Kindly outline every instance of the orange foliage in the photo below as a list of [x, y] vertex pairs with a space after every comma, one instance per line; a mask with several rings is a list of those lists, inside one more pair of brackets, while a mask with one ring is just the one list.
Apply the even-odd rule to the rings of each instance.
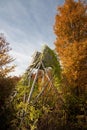
[[9, 44], [6, 40], [3, 34], [0, 34], [0, 75], [1, 77], [6, 76], [7, 76], [9, 72], [11, 72], [14, 68], [16, 66], [12, 65], [14, 66], [10, 66], [10, 64], [14, 59], [9, 55], [9, 51], [12, 49], [9, 47]]
[[73, 0], [65, 0], [64, 6], [58, 7], [58, 13], [56, 16], [56, 18], [54, 28], [55, 33], [57, 37], [55, 43], [56, 49], [60, 58], [62, 66], [63, 66], [63, 74], [66, 76], [69, 83], [73, 88], [77, 88], [78, 93], [82, 93], [81, 92], [83, 89], [83, 87], [85, 92], [87, 85], [87, 4], [84, 2], [83, 2], [80, 0], [77, 2]]

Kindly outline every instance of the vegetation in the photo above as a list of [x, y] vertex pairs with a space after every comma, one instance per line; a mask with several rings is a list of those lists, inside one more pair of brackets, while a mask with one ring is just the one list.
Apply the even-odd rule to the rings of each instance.
[[51, 50], [46, 44], [41, 52], [35, 52], [32, 63], [27, 69], [21, 78], [19, 77], [13, 77], [9, 76], [9, 72], [13, 70], [15, 66], [10, 64], [14, 60], [9, 54], [10, 48], [5, 38], [1, 33], [0, 38], [0, 125], [0, 129], [3, 130], [75, 130], [73, 129], [80, 130], [87, 130], [87, 79], [86, 81], [87, 75], [87, 4], [81, 0], [76, 1], [72, 0], [65, 0], [64, 4], [58, 7], [58, 11], [55, 20], [54, 31], [56, 35], [56, 40], [55, 42], [56, 50]]
[[3, 34], [0, 34], [0, 125], [1, 123], [0, 128], [2, 130], [4, 129], [5, 130], [8, 128], [9, 129], [10, 120], [12, 119], [12, 112], [14, 115], [14, 112], [11, 105], [12, 95], [16, 85], [19, 80], [19, 78], [15, 76], [14, 77], [10, 77], [9, 74], [14, 68], [15, 67], [14, 65], [10, 65], [10, 64], [13, 60], [13, 58], [9, 55], [9, 51], [12, 49], [9, 47], [9, 43], [6, 40]]
[[[67, 98], [65, 98], [65, 109], [67, 117], [66, 120], [70, 122], [71, 124], [71, 121], [74, 125], [74, 121], [79, 123], [77, 117], [81, 114], [81, 110], [83, 114], [82, 114], [86, 123], [87, 123], [85, 115], [86, 109], [85, 111], [85, 106], [87, 102], [86, 93], [87, 95], [87, 83], [86, 79], [87, 75], [87, 62], [86, 64], [87, 58], [87, 35], [86, 31], [87, 25], [87, 5], [85, 2], [81, 1], [75, 2], [77, 1], [71, 0], [66, 0], [63, 6], [58, 7], [58, 14], [57, 12], [54, 28], [54, 30], [57, 37], [56, 36], [56, 41], [55, 43], [57, 52], [60, 58], [62, 66], [63, 84], [63, 88], [66, 94], [63, 95]], [[77, 125], [80, 126], [80, 125], [81, 124]]]
[[66, 0], [64, 5], [60, 7], [58, 7], [58, 13], [56, 16], [56, 20], [54, 28], [55, 33], [57, 37], [56, 39], [55, 46], [56, 44], [56, 49], [61, 60], [63, 68], [63, 73], [67, 79], [68, 85], [69, 86], [73, 89], [74, 87], [74, 90], [78, 95], [86, 91], [86, 87], [87, 83], [86, 79], [87, 75], [87, 65], [86, 61], [87, 57], [87, 35], [86, 31], [87, 25], [87, 6], [84, 2], [80, 1], [76, 2], [73, 0]]

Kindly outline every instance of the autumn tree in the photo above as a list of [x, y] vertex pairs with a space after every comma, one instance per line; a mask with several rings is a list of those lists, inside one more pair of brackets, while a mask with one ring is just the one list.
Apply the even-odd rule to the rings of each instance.
[[12, 49], [9, 47], [9, 44], [5, 38], [3, 34], [0, 34], [0, 102], [3, 102], [3, 104], [5, 100], [9, 95], [11, 91], [9, 90], [12, 90], [13, 85], [14, 87], [13, 79], [8, 76], [9, 72], [11, 72], [14, 68], [15, 66], [14, 65], [10, 65], [10, 64], [14, 59], [9, 55], [9, 51]]
[[10, 55], [9, 53], [11, 49], [9, 46], [9, 44], [5, 38], [6, 37], [2, 34], [0, 34], [0, 124], [3, 124], [1, 125], [0, 125], [0, 129], [8, 129], [6, 128], [10, 129], [9, 126], [10, 128], [10, 123], [12, 119], [15, 112], [14, 111], [12, 107], [11, 106], [11, 99], [14, 92], [15, 87], [20, 78], [18, 77], [13, 76], [15, 77], [13, 77], [9, 76], [9, 73], [12, 72], [15, 66], [13, 64], [12, 66], [12, 61], [14, 61], [14, 60]]
[[87, 4], [81, 0], [76, 1], [72, 0], [65, 0], [65, 3], [61, 6], [58, 7], [58, 12], [56, 16], [55, 21], [54, 30], [56, 35], [56, 39], [55, 43], [56, 49], [60, 58], [63, 70], [63, 76], [64, 74], [67, 80], [68, 88], [70, 85], [70, 88], [74, 90], [74, 92], [78, 95], [82, 93], [82, 89], [84, 93], [87, 89]]
[[3, 34], [0, 34], [0, 77], [7, 76], [9, 73], [10, 72], [14, 69], [14, 65], [10, 65], [10, 64], [14, 59], [9, 55], [9, 51], [12, 49], [9, 47], [9, 44], [5, 38]]

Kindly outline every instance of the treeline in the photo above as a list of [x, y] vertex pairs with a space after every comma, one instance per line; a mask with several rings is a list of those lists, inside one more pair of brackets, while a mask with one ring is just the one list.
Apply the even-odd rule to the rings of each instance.
[[80, 0], [76, 1], [72, 0], [65, 0], [64, 4], [58, 7], [56, 18], [55, 16], [54, 33], [56, 34], [56, 38], [55, 45], [56, 49], [52, 50], [46, 45], [42, 52], [39, 52], [35, 55], [32, 63], [25, 72], [22, 77], [10, 77], [9, 74], [16, 66], [8, 66], [14, 59], [9, 56], [10, 47], [3, 35], [0, 35], [0, 107], [0, 125], [0, 130], [75, 130], [73, 129], [80, 130], [87, 130], [87, 3]]

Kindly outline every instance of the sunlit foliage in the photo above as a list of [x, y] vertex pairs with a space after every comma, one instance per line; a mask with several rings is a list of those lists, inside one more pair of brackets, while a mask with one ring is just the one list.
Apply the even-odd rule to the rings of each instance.
[[75, 89], [77, 95], [81, 94], [82, 90], [84, 93], [87, 89], [87, 79], [86, 81], [87, 75], [87, 4], [84, 2], [79, 0], [78, 2], [77, 2], [73, 0], [65, 0], [65, 4], [59, 7], [58, 8], [58, 12], [56, 16], [54, 28], [55, 33], [57, 37], [55, 43], [56, 49], [60, 58], [63, 69], [63, 73], [67, 79], [68, 83], [67, 85]]
[[10, 72], [14, 69], [14, 65], [10, 65], [10, 64], [14, 59], [9, 55], [9, 51], [12, 49], [9, 47], [9, 44], [5, 38], [4, 34], [0, 34], [0, 76], [7, 76], [9, 72]]

